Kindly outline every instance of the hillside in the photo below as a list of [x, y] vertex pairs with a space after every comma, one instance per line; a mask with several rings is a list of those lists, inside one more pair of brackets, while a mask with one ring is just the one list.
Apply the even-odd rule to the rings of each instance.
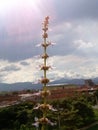
[[[42, 87], [42, 85], [40, 84], [34, 84], [30, 82], [20, 82], [18, 83], [9, 84], [5, 83], [0, 83], [0, 91], [17, 91], [31, 89], [41, 89]], [[52, 81], [54, 82], [50, 82], [49, 85], [50, 85], [53, 84], [51, 85], [56, 84], [68, 84], [83, 85], [84, 83], [84, 79], [67, 79], [61, 78], [63, 79]], [[95, 79], [92, 79], [95, 84], [98, 84], [98, 78], [93, 78]]]

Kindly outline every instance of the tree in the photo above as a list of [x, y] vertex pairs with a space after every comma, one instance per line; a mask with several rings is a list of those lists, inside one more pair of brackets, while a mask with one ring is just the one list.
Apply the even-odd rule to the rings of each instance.
[[74, 104], [74, 109], [77, 110], [78, 110], [77, 115], [75, 115], [80, 117], [82, 122], [81, 123], [81, 124], [86, 125], [94, 121], [95, 118], [94, 113], [92, 107], [88, 104], [82, 101], [74, 101], [73, 106]]
[[27, 111], [24, 110], [24, 111], [19, 112], [18, 116], [17, 114], [17, 119], [20, 123], [21, 124], [26, 124], [28, 120], [28, 116]]
[[97, 106], [98, 104], [98, 89], [97, 89], [94, 94], [96, 102]]

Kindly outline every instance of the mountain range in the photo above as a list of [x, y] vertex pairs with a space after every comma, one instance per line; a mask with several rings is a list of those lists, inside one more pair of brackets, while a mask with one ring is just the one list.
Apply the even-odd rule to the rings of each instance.
[[[39, 84], [34, 84], [30, 82], [21, 82], [17, 83], [10, 84], [6, 83], [0, 83], [0, 92], [5, 91], [19, 91], [24, 90], [33, 89], [37, 90], [42, 88], [42, 85], [38, 83]], [[55, 84], [70, 84], [81, 85], [85, 84], [84, 79], [69, 79], [61, 78], [63, 79], [56, 80], [52, 82], [49, 83], [50, 87], [52, 83], [52, 85]], [[98, 78], [93, 78], [92, 81], [96, 84], [98, 84]]]

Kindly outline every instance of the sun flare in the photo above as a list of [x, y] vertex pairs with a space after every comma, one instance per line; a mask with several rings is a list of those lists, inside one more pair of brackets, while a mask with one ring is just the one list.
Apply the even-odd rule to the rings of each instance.
[[0, 0], [0, 14], [10, 11], [13, 11], [11, 10], [17, 8], [18, 11], [18, 8], [22, 7], [21, 8], [27, 7], [30, 8], [28, 7], [36, 8], [39, 3], [40, 5], [40, 0]]
[[12, 7], [13, 0], [12, 2], [12, 0], [6, 1], [8, 0], [0, 0], [0, 13], [2, 13], [6, 11]]

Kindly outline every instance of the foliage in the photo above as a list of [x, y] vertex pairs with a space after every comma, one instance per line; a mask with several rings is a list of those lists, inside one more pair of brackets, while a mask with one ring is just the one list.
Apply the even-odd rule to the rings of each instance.
[[87, 129], [88, 130], [98, 130], [98, 124], [95, 125]]
[[95, 116], [95, 120], [98, 121], [98, 109], [94, 109]]
[[26, 125], [30, 122], [31, 125], [32, 123], [32, 114], [29, 113], [32, 113], [32, 109], [34, 105], [35, 104], [31, 103], [33, 104], [25, 102], [17, 105], [4, 108], [1, 108], [0, 111], [0, 129], [5, 129], [5, 130], [9, 129], [13, 129], [16, 128], [18, 130], [19, 130], [19, 129], [23, 124]]
[[[54, 126], [47, 126], [47, 130], [75, 130], [79, 128], [88, 124], [89, 124], [95, 120], [95, 116], [92, 108], [90, 104], [91, 103], [87, 101], [89, 100], [83, 95], [83, 96], [71, 98], [66, 99], [62, 100], [56, 100], [50, 103], [54, 106], [53, 107], [57, 109], [57, 111], [53, 112], [49, 111], [47, 115], [52, 122], [56, 122], [56, 125]], [[36, 130], [35, 127], [32, 126], [32, 123], [34, 123], [34, 117], [40, 117], [42, 116], [42, 112], [39, 110], [40, 111], [33, 110], [35, 103], [27, 102], [25, 102], [20, 104], [0, 109], [0, 130]]]

